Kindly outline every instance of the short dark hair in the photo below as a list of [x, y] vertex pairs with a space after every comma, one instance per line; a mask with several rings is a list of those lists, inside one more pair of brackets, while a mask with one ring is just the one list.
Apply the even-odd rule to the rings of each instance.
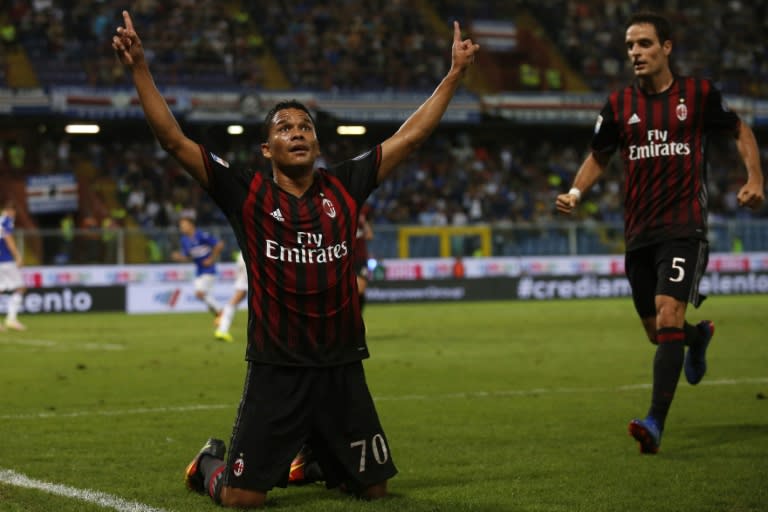
[[294, 99], [289, 100], [280, 101], [269, 110], [265, 116], [263, 123], [263, 135], [266, 141], [268, 137], [270, 127], [274, 117], [279, 111], [287, 109], [296, 109], [304, 111], [310, 118], [314, 126], [315, 122], [314, 119], [308, 108], [302, 103]]
[[649, 24], [654, 26], [657, 35], [661, 44], [668, 40], [672, 42], [672, 28], [670, 23], [667, 18], [662, 15], [652, 11], [640, 11], [631, 16], [625, 25], [625, 32], [631, 25], [642, 24]]

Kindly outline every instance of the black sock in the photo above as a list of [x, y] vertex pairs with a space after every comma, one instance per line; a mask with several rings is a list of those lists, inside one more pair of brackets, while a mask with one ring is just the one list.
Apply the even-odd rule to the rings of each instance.
[[685, 349], [684, 345], [685, 333], [683, 329], [675, 328], [661, 328], [656, 335], [658, 344], [654, 360], [652, 403], [648, 414], [656, 420], [660, 428], [663, 429], [666, 417], [670, 408], [683, 365]]
[[691, 324], [686, 321], [684, 325], [685, 339], [685, 344], [689, 346], [693, 346], [701, 342], [702, 338], [700, 329], [696, 326]]
[[205, 491], [216, 503], [220, 503], [220, 498], [221, 488], [224, 472], [226, 465], [223, 460], [209, 456], [204, 456], [200, 461], [200, 467], [205, 483]]

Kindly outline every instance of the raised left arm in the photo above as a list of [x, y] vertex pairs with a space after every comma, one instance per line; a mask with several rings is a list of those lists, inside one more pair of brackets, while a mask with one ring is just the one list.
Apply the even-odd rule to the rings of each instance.
[[425, 141], [438, 125], [456, 91], [467, 68], [473, 63], [475, 54], [479, 49], [479, 45], [474, 43], [471, 39], [461, 40], [461, 30], [458, 22], [454, 20], [454, 35], [452, 47], [452, 61], [450, 70], [432, 94], [401, 126], [396, 133], [382, 143], [382, 156], [376, 182], [381, 183], [390, 173], [399, 164]]

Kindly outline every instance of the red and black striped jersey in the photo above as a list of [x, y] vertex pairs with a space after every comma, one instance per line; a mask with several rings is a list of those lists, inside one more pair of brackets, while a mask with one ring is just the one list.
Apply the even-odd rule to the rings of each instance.
[[259, 363], [298, 366], [326, 366], [343, 364], [368, 357], [364, 326], [358, 300], [353, 260], [353, 248], [356, 238], [359, 209], [376, 186], [376, 176], [380, 164], [381, 148], [377, 146], [368, 152], [330, 168], [315, 170], [313, 184], [300, 198], [286, 192], [273, 181], [272, 174], [234, 167], [201, 146], [206, 164], [209, 183], [208, 192], [228, 218], [244, 256], [248, 273], [248, 296], [249, 306], [247, 359]]
[[728, 109], [720, 93], [709, 80], [678, 76], [668, 89], [659, 94], [647, 94], [635, 85], [611, 93], [597, 120], [591, 146], [593, 152], [608, 154], [620, 149], [624, 165], [624, 213], [626, 249], [630, 250], [669, 239], [690, 237], [706, 239], [708, 199], [707, 184], [707, 155], [708, 137], [715, 132], [728, 132], [737, 133], [740, 121], [737, 115]]

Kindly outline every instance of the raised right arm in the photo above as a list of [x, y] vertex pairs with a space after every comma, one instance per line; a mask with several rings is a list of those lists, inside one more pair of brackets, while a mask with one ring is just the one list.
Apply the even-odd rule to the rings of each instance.
[[146, 61], [141, 41], [135, 30], [128, 11], [123, 11], [124, 27], [118, 27], [117, 32], [112, 41], [112, 46], [121, 62], [130, 69], [139, 100], [149, 125], [162, 148], [177, 160], [183, 168], [205, 188], [208, 189], [208, 179], [204, 161], [199, 145], [184, 134], [162, 95], [157, 88]]

